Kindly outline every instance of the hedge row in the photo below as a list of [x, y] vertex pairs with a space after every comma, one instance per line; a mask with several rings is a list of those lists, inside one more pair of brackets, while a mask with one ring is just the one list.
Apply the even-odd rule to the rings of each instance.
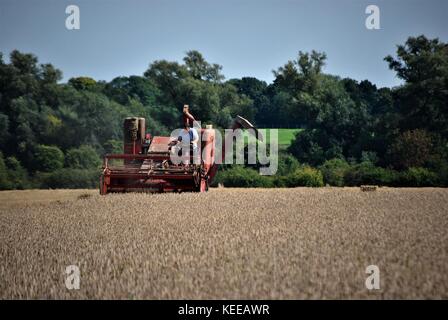
[[81, 188], [92, 189], [98, 188], [99, 184], [100, 170], [94, 169], [83, 169], [63, 168], [57, 170], [50, 173], [37, 173], [35, 179], [37, 182], [39, 188], [47, 189], [49, 188], [54, 189], [58, 188], [67, 189], [77, 189]]
[[296, 187], [300, 186], [315, 187], [320, 187], [324, 185], [322, 173], [318, 170], [310, 167], [302, 167], [285, 176], [261, 176], [258, 171], [250, 168], [245, 168], [241, 166], [236, 166], [225, 170], [219, 171], [214, 181], [212, 187], [221, 184], [227, 187], [261, 187], [265, 188], [284, 187]]
[[431, 171], [430, 169], [418, 167], [416, 168], [410, 168], [404, 171], [397, 171], [376, 166], [369, 162], [364, 162], [352, 165], [347, 164], [344, 160], [338, 159], [334, 159], [326, 162], [320, 168], [324, 178], [324, 183], [334, 186], [346, 186], [373, 185], [399, 187], [443, 187], [448, 185], [447, 175], [440, 171], [438, 172]]
[[221, 184], [227, 187], [263, 187], [267, 188], [278, 187], [297, 187], [301, 186], [310, 187], [320, 187], [325, 185], [336, 186], [349, 186], [372, 185], [399, 187], [444, 187], [448, 186], [447, 174], [435, 172], [425, 168], [410, 168], [404, 171], [397, 171], [376, 166], [369, 162], [351, 165], [340, 159], [334, 159], [324, 163], [324, 165], [317, 169], [307, 166], [301, 166], [287, 174], [270, 176], [263, 176], [253, 169], [240, 166], [236, 166], [219, 171], [212, 186], [216, 186]]
[[53, 146], [37, 145], [33, 160], [34, 162], [35, 170], [30, 174], [14, 156], [5, 158], [0, 151], [0, 190], [40, 188], [98, 188], [100, 172], [99, 166], [101, 162], [99, 157], [91, 146], [82, 146], [78, 148], [73, 148], [68, 150], [65, 155], [59, 148]]

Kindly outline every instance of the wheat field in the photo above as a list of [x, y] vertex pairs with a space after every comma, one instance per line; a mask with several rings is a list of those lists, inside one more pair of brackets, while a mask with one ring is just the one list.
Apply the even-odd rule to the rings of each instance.
[[[0, 192], [0, 298], [55, 299], [107, 298], [122, 299], [320, 299], [448, 298], [448, 189], [415, 189], [381, 188], [373, 192], [362, 192], [357, 188], [233, 189], [219, 188], [204, 194], [118, 194], [99, 196], [96, 190], [41, 190]], [[80, 290], [67, 290], [65, 283], [67, 275], [65, 271], [68, 265], [77, 265], [80, 271]], [[366, 268], [374, 264], [380, 269], [380, 290], [366, 290]]]

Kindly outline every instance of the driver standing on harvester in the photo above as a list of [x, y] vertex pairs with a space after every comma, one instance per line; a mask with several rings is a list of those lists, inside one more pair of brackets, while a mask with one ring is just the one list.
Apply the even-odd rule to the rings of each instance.
[[199, 135], [197, 131], [193, 126], [195, 119], [189, 112], [189, 106], [184, 104], [183, 111], [183, 127], [180, 132], [178, 138], [177, 144], [174, 148], [174, 152], [179, 152], [182, 147], [183, 152], [182, 157], [182, 165], [189, 165], [190, 161], [190, 146], [194, 155], [196, 154], [199, 140]]

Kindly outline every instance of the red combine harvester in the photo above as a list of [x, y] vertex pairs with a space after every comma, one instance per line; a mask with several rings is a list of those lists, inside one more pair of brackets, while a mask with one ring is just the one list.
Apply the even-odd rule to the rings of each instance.
[[[179, 140], [175, 137], [157, 136], [151, 137], [146, 131], [144, 118], [131, 117], [124, 120], [124, 154], [106, 154], [103, 163], [103, 172], [100, 179], [100, 194], [105, 195], [112, 192], [180, 192], [184, 191], [203, 192], [207, 191], [210, 183], [213, 179], [217, 171], [218, 165], [215, 161], [215, 130], [209, 125], [198, 130], [200, 144], [199, 160], [194, 165], [192, 152], [189, 165], [176, 164], [171, 161], [172, 146]], [[256, 128], [247, 120], [237, 115], [232, 126], [233, 130], [240, 128], [252, 129], [257, 139], [262, 140]], [[184, 112], [183, 116], [184, 122], [194, 122], [194, 118], [188, 111], [188, 106], [184, 106]], [[225, 136], [222, 146], [221, 159], [225, 158]]]

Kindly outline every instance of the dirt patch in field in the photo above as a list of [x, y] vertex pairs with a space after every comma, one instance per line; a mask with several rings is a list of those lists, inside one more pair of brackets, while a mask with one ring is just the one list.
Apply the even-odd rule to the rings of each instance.
[[[367, 298], [448, 298], [448, 189], [401, 189], [381, 188], [373, 192], [361, 192], [358, 188], [236, 189], [221, 188], [202, 194], [131, 194], [100, 196], [92, 190], [23, 191], [0, 193], [0, 298], [150, 298], [236, 299]], [[81, 273], [80, 290], [68, 290], [65, 285], [67, 265], [77, 265]], [[376, 264], [380, 270], [380, 290], [366, 290], [366, 268]]]

